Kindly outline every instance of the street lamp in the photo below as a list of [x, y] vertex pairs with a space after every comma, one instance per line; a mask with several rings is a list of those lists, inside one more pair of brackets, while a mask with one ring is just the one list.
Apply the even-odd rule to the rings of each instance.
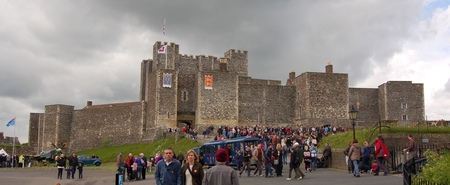
[[349, 116], [352, 121], [353, 131], [353, 139], [357, 138], [355, 136], [355, 120], [357, 116], [358, 112], [358, 111], [354, 109], [353, 104], [352, 107], [350, 111], [349, 112]]

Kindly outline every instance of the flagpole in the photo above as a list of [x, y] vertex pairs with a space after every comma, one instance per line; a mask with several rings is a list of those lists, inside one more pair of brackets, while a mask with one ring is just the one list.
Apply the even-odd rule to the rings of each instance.
[[[166, 44], [164, 43], [165, 37], [165, 31], [166, 19], [164, 19], [163, 32], [163, 44]], [[165, 48], [165, 69], [167, 69], [167, 45]]]
[[[16, 134], [15, 136], [16, 127], [14, 124], [14, 130], [13, 145], [13, 153], [12, 151], [13, 156], [12, 159], [15, 155], [15, 140]], [[13, 163], [13, 165], [14, 163], [16, 168], [17, 164], [15, 164], [15, 159]]]

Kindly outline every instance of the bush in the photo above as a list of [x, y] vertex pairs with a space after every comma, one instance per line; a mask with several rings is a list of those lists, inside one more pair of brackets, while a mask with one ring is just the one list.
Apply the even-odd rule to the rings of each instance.
[[427, 163], [423, 169], [423, 173], [420, 175], [420, 179], [421, 178], [434, 182], [441, 184], [450, 184], [450, 177], [448, 174], [450, 170], [450, 153], [447, 152], [447, 153], [440, 155], [438, 153], [428, 150], [424, 153], [427, 159]]

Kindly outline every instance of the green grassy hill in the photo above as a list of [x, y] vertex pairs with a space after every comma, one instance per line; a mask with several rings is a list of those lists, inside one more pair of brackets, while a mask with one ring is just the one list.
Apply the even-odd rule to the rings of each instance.
[[77, 152], [77, 155], [90, 155], [94, 154], [100, 157], [103, 163], [114, 162], [116, 161], [116, 158], [120, 151], [124, 151], [124, 159], [130, 152], [134, 155], [139, 155], [140, 153], [144, 153], [146, 157], [155, 156], [158, 152], [162, 153], [165, 148], [170, 147], [174, 149], [177, 155], [180, 151], [184, 154], [190, 149], [202, 145], [202, 144], [192, 139], [182, 138], [176, 143], [174, 138], [163, 139], [157, 140], [151, 143], [142, 143], [132, 144], [117, 146], [109, 146], [96, 149], [89, 150]]

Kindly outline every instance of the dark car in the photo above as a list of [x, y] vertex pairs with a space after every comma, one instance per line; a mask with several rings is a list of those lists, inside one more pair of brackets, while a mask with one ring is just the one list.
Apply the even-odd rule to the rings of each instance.
[[89, 166], [91, 165], [100, 166], [102, 162], [103, 161], [99, 158], [92, 158], [91, 156], [81, 155], [82, 156], [78, 156], [78, 162], [80, 162], [85, 166]]

